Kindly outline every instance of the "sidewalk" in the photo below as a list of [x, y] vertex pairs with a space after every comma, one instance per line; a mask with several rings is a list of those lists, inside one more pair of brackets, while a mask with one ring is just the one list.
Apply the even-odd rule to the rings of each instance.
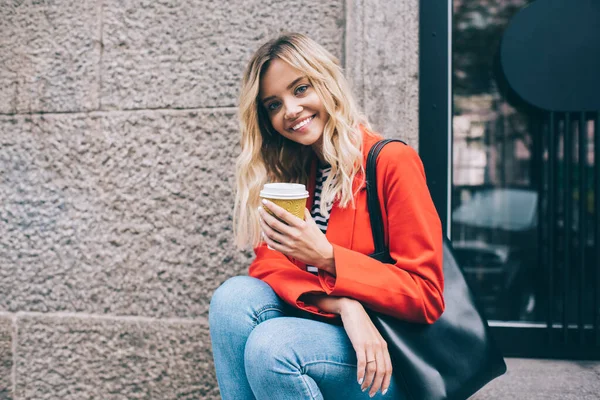
[[512, 400], [529, 399], [568, 400], [600, 400], [600, 361], [581, 361], [547, 360], [507, 358], [506, 361], [508, 370], [504, 375], [493, 381], [473, 396], [469, 400]]

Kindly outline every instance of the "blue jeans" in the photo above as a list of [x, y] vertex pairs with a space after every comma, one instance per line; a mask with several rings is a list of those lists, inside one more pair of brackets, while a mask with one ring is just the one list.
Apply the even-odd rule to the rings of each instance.
[[[211, 300], [209, 318], [211, 340], [218, 383], [223, 400], [251, 399], [266, 400], [342, 399], [346, 400], [369, 399], [368, 391], [362, 392], [357, 381], [356, 354], [343, 327], [315, 320], [312, 314], [293, 308], [281, 300], [267, 284], [253, 277], [239, 276], [228, 280], [216, 290]], [[402, 399], [399, 389], [393, 381], [384, 397], [380, 391], [373, 398]]]

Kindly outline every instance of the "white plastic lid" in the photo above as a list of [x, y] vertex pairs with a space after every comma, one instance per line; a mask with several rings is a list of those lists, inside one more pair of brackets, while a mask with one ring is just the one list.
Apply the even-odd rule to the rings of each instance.
[[290, 199], [307, 198], [309, 194], [305, 187], [306, 186], [302, 184], [288, 183], [266, 183], [260, 193], [260, 197], [278, 199]]

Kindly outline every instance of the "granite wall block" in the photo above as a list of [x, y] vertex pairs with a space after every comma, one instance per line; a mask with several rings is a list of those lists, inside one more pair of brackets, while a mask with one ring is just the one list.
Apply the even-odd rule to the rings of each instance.
[[13, 388], [13, 360], [14, 356], [13, 351], [13, 316], [6, 314], [0, 314], [0, 400], [9, 400], [13, 398], [12, 392]]
[[64, 400], [87, 399], [107, 400], [112, 399], [219, 399], [210, 348], [207, 322], [203, 319], [198, 321], [139, 319], [89, 318], [85, 316], [20, 315], [17, 320], [18, 332], [16, 375], [16, 398], [41, 400], [60, 399]]
[[97, 109], [99, 99], [101, 43], [101, 2], [69, 0], [0, 0], [0, 113], [67, 112]]
[[239, 150], [235, 110], [157, 112], [156, 111], [0, 117], [0, 212], [0, 247], [5, 254], [0, 259], [0, 310], [49, 312], [62, 311], [120, 315], [141, 315], [159, 317], [191, 317], [206, 315], [209, 300], [215, 288], [228, 277], [246, 272], [250, 254], [236, 250], [233, 245], [232, 224], [234, 162]]
[[366, 114], [372, 123], [374, 128], [385, 136], [403, 139], [418, 149], [418, 107], [419, 97], [418, 93], [419, 43], [419, 0], [394, 1], [374, 0], [376, 1], [355, 0], [348, 2], [348, 12], [346, 53], [348, 76]]
[[242, 73], [250, 56], [263, 42], [283, 31], [297, 31], [308, 34], [338, 56], [342, 56], [344, 15], [343, 1], [300, 0], [293, 2], [282, 0], [238, 0], [225, 2], [209, 0], [191, 1], [106, 0], [104, 4], [103, 29], [104, 49], [102, 67], [102, 84], [101, 101], [103, 109], [190, 108], [205, 107], [226, 107], [236, 105]]

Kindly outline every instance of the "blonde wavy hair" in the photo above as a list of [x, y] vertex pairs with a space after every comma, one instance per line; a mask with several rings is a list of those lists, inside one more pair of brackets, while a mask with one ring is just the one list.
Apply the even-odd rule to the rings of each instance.
[[241, 248], [251, 245], [255, 248], [260, 242], [260, 232], [257, 209], [260, 201], [259, 193], [266, 182], [290, 182], [308, 184], [311, 161], [314, 155], [310, 146], [304, 146], [288, 139], [276, 132], [272, 126], [266, 110], [259, 97], [260, 80], [274, 58], [278, 58], [304, 74], [320, 98], [329, 117], [324, 129], [322, 151], [325, 161], [331, 165], [331, 173], [323, 185], [321, 211], [322, 215], [328, 215], [327, 206], [338, 200], [341, 207], [354, 206], [353, 180], [359, 172], [364, 173], [362, 162], [362, 136], [360, 125], [369, 128], [367, 120], [359, 114], [338, 60], [321, 46], [306, 36], [296, 33], [283, 35], [262, 45], [251, 58], [243, 76], [239, 109], [241, 136], [241, 151], [236, 164], [236, 190], [233, 225], [236, 245]]

